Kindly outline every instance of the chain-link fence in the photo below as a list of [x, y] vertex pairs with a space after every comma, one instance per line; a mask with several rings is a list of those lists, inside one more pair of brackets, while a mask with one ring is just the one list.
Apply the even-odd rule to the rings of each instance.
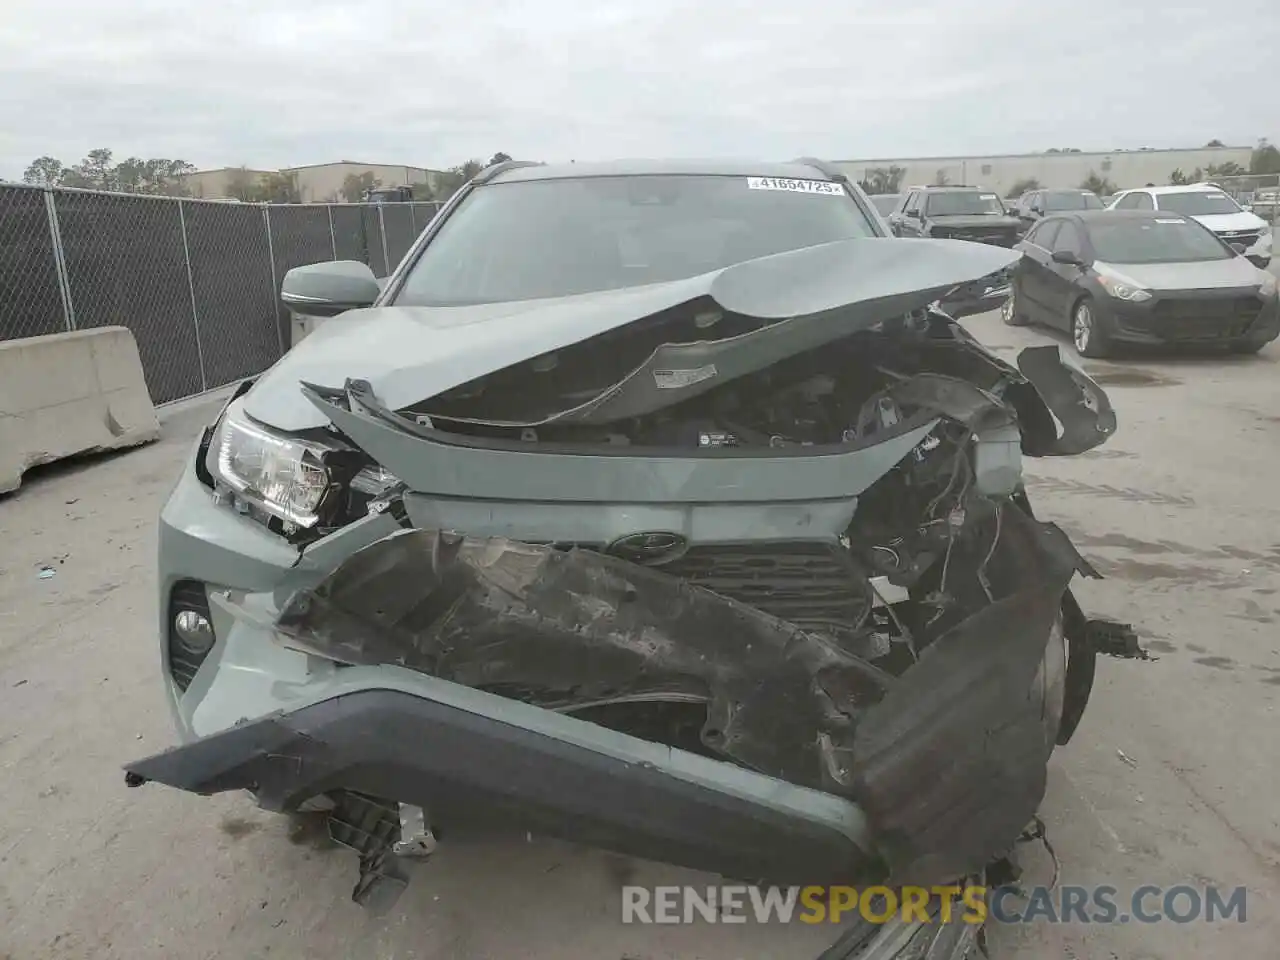
[[278, 303], [279, 284], [289, 268], [338, 258], [364, 261], [379, 278], [391, 272], [441, 205], [432, 203], [262, 205], [154, 197], [0, 184], [0, 341], [110, 325], [122, 325], [134, 332], [153, 401], [164, 402], [190, 396], [263, 371], [283, 353], [289, 342], [288, 314]]

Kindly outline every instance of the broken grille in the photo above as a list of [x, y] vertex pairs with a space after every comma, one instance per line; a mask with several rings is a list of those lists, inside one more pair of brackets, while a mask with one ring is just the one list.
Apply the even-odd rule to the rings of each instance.
[[677, 560], [654, 568], [797, 625], [805, 629], [842, 635], [854, 631], [870, 609], [870, 587], [839, 545], [812, 541], [796, 541], [759, 544], [722, 544], [693, 546]]

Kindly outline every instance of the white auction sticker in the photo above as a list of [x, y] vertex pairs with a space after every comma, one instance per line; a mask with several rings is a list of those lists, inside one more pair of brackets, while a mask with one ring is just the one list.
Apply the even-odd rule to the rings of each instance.
[[653, 375], [656, 387], [660, 389], [677, 389], [686, 388], [717, 376], [718, 371], [714, 363], [702, 367], [690, 369], [676, 369], [654, 370]]
[[747, 184], [749, 189], [785, 191], [834, 196], [845, 196], [845, 192], [841, 184], [828, 181], [766, 177], [747, 177]]
[[1185, 222], [1185, 220], [1178, 218], [1156, 218], [1156, 222], [1162, 224], [1181, 224]]
[[999, 197], [995, 194], [981, 194], [981, 199], [988, 200], [995, 200]]

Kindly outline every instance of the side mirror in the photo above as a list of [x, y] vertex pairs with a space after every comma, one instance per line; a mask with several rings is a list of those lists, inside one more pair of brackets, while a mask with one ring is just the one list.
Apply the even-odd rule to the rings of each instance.
[[371, 305], [381, 292], [381, 288], [371, 269], [364, 262], [346, 260], [318, 263], [294, 268], [287, 272], [282, 282], [281, 301], [288, 308], [296, 313], [321, 317], [332, 317], [347, 311]]
[[905, 211], [905, 215], [912, 218], [919, 219], [921, 215], [919, 209], [914, 209]]
[[1232, 242], [1228, 244], [1237, 254], [1243, 256], [1246, 252], [1248, 248], [1244, 243], [1238, 242]]
[[1051, 259], [1056, 263], [1069, 265], [1082, 266], [1083, 263], [1080, 257], [1074, 252], [1066, 250], [1058, 250], [1051, 253]]

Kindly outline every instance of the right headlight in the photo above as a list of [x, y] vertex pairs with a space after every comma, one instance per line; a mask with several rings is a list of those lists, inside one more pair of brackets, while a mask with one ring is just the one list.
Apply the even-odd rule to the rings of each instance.
[[1097, 278], [1100, 285], [1113, 297], [1130, 302], [1142, 302], [1150, 299], [1152, 295], [1150, 291], [1136, 286], [1119, 281], [1111, 277], [1100, 274]]
[[310, 528], [319, 521], [319, 509], [332, 484], [330, 473], [324, 462], [325, 451], [322, 447], [276, 433], [250, 420], [237, 403], [230, 406], [219, 424], [209, 446], [206, 466], [217, 484], [224, 485], [237, 497], [273, 516], [302, 528]]

